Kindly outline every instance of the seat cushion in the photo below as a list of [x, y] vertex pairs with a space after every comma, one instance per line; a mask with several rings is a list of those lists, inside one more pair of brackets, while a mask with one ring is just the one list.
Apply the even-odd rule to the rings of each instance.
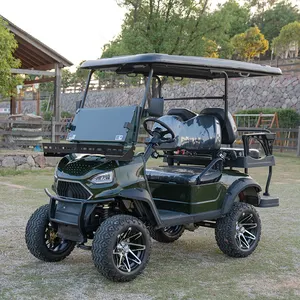
[[215, 182], [219, 180], [222, 174], [219, 170], [211, 170], [203, 174], [204, 168], [197, 167], [191, 166], [165, 166], [161, 167], [158, 167], [150, 169], [146, 169], [146, 176], [149, 181], [179, 184], [197, 185], [200, 184]]

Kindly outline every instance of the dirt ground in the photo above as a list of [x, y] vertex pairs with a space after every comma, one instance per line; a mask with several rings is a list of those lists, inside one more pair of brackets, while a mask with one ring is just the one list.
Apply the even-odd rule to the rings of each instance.
[[[34, 258], [27, 250], [24, 239], [24, 232], [27, 220], [34, 210], [48, 201], [43, 191], [43, 187], [50, 187], [53, 177], [53, 170], [29, 172], [20, 172], [15, 176], [14, 172], [2, 171], [0, 182], [0, 299], [144, 299], [247, 299], [300, 299], [300, 177], [300, 158], [281, 155], [277, 159], [277, 165], [275, 169], [271, 189], [272, 194], [280, 196], [280, 208], [258, 209], [262, 220], [262, 238], [255, 252], [247, 258], [237, 259], [227, 257], [218, 248], [215, 242], [213, 229], [200, 228], [194, 232], [186, 232], [181, 239], [172, 244], [161, 244], [154, 242], [150, 261], [143, 274], [131, 283], [112, 283], [101, 276], [93, 265], [90, 252], [77, 249], [64, 261], [57, 263], [45, 263]], [[266, 169], [259, 168], [250, 172], [256, 180], [263, 184], [266, 178]]]

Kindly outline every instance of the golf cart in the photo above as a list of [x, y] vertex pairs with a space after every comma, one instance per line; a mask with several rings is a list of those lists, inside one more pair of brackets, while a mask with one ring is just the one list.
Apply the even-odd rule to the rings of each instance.
[[[266, 129], [242, 135], [243, 148], [233, 148], [238, 133], [234, 120], [228, 110], [228, 80], [235, 77], [266, 76], [281, 75], [280, 69], [267, 66], [228, 60], [159, 54], [143, 54], [88, 61], [84, 62], [81, 67], [90, 71], [85, 92], [72, 124], [68, 125], [69, 131], [66, 143], [44, 143], [44, 156], [63, 156], [55, 169], [53, 189], [55, 195], [45, 190], [51, 202], [37, 209], [28, 221], [26, 229], [26, 241], [29, 251], [38, 259], [50, 262], [60, 261], [67, 257], [76, 246], [91, 250], [95, 266], [107, 278], [114, 281], [130, 281], [143, 271], [149, 260], [151, 248], [151, 238], [163, 243], [175, 242], [181, 236], [185, 229], [194, 230], [201, 226], [214, 228], [217, 243], [222, 252], [231, 257], [246, 257], [254, 251], [260, 239], [261, 231], [261, 222], [255, 207], [271, 207], [279, 205], [279, 198], [269, 195], [269, 187], [275, 162], [272, 150], [275, 135]], [[145, 79], [145, 93], [139, 104], [119, 107], [86, 108], [85, 104], [92, 73], [98, 70], [130, 75], [143, 75]], [[161, 77], [202, 79], [207, 80], [219, 79], [224, 81], [224, 94], [183, 98], [164, 98]], [[199, 113], [177, 106], [180, 100], [218, 99], [224, 102], [224, 108], [205, 108]], [[265, 190], [248, 175], [248, 169], [254, 167], [269, 167]], [[135, 153], [141, 123], [149, 135], [144, 152]], [[146, 168], [147, 162], [151, 157], [158, 159], [158, 167]], [[158, 96], [149, 100], [151, 87], [155, 79]], [[262, 153], [250, 148], [253, 138], [259, 142]], [[164, 103], [175, 105], [164, 115]], [[92, 238], [92, 247], [86, 244]]]

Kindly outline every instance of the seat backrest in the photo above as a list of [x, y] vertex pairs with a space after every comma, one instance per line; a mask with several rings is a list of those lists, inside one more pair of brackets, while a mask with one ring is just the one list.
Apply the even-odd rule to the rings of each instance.
[[[198, 115], [184, 122], [179, 116], [171, 115], [166, 115], [158, 119], [168, 125], [172, 129], [175, 135], [175, 141], [172, 143], [164, 143], [156, 147], [157, 149], [174, 151], [175, 150], [183, 150], [206, 153], [216, 151], [221, 148], [221, 128], [219, 120], [215, 116], [211, 115]], [[154, 123], [153, 128], [158, 127], [159, 129], [161, 125]]]
[[174, 115], [179, 117], [183, 120], [181, 121], [186, 121], [196, 116], [197, 116], [197, 114], [190, 110], [183, 108], [171, 108], [167, 113], [167, 115]]
[[214, 116], [219, 120], [221, 127], [222, 135], [222, 139], [221, 143], [224, 144], [233, 144], [237, 137], [237, 128], [234, 120], [231, 114], [228, 111], [228, 116], [226, 124], [225, 121], [225, 113], [224, 109], [220, 108], [205, 108], [199, 113], [205, 115], [210, 115]]

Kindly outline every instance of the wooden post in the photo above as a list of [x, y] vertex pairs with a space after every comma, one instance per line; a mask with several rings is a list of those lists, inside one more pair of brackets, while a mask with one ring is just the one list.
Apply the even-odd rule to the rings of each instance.
[[40, 116], [40, 111], [41, 113], [40, 106], [40, 93], [39, 89], [37, 89], [36, 94], [37, 106], [36, 111], [36, 115], [39, 116]]
[[300, 125], [298, 128], [298, 139], [297, 152], [297, 156], [300, 157]]
[[55, 119], [55, 117], [53, 116], [51, 120], [51, 142], [55, 142], [55, 136], [56, 138], [55, 131], [55, 122], [56, 124]]
[[[62, 69], [61, 71], [62, 66], [59, 64], [55, 64], [55, 84], [54, 103], [54, 113], [55, 121], [58, 122], [60, 121], [60, 108], [61, 90], [61, 81]], [[59, 136], [55, 136], [55, 142], [59, 142]], [[57, 126], [55, 130], [56, 130], [58, 133], [59, 129]]]
[[10, 114], [12, 115], [16, 114], [16, 100], [14, 96], [12, 95], [11, 94], [10, 101]]
[[18, 95], [18, 114], [21, 114], [22, 112], [22, 106], [21, 102], [22, 104], [21, 99], [21, 90], [20, 93]]

